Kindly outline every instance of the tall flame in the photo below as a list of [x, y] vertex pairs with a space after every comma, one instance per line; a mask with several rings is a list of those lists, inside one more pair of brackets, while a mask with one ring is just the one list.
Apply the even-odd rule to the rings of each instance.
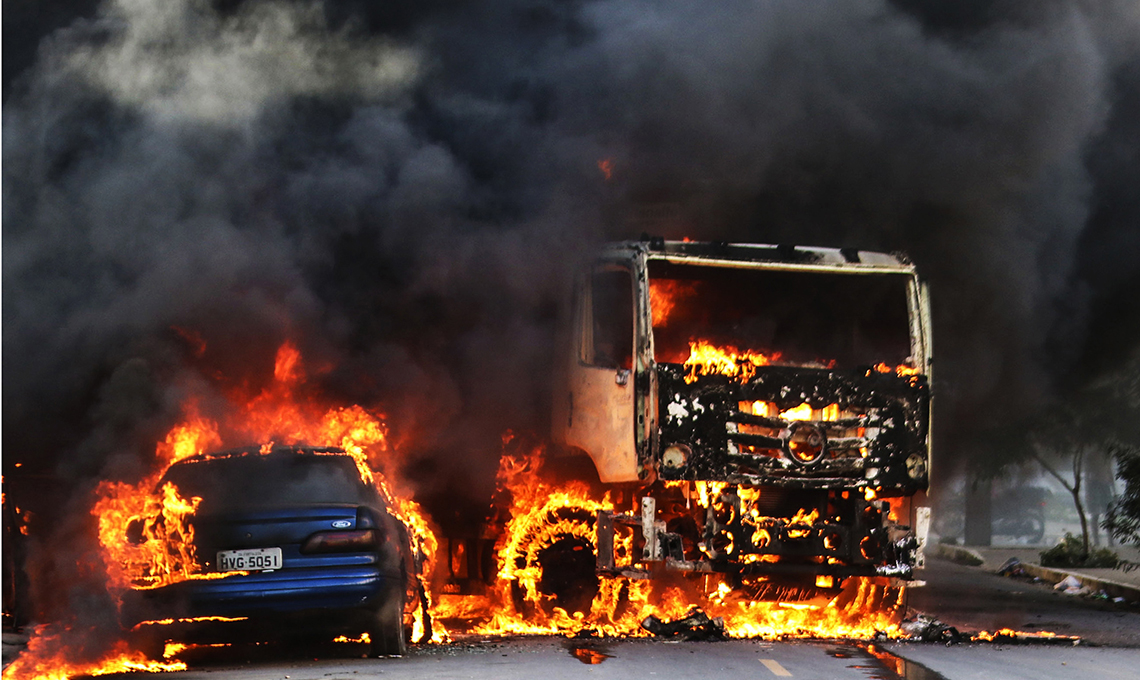
[[650, 280], [649, 297], [653, 328], [663, 328], [668, 326], [672, 312], [678, 304], [693, 297], [697, 292], [696, 283], [673, 279], [659, 279], [655, 278]]
[[[307, 394], [302, 355], [292, 342], [285, 342], [276, 353], [272, 382], [253, 397], [236, 390], [228, 396], [234, 405], [220, 421], [202, 415], [194, 398], [184, 404], [184, 418], [156, 445], [154, 472], [135, 484], [113, 481], [100, 482], [92, 512], [96, 519], [109, 592], [118, 604], [128, 589], [151, 589], [190, 579], [229, 578], [244, 572], [205, 572], [195, 553], [193, 519], [201, 499], [184, 497], [172, 483], [156, 486], [173, 463], [218, 449], [228, 442], [235, 444], [262, 443], [263, 454], [277, 445], [339, 446], [354, 458], [363, 481], [376, 484], [399, 520], [407, 526], [425, 575], [433, 568], [437, 541], [420, 506], [398, 494], [372, 471], [384, 463], [390, 452], [383, 417], [358, 405], [325, 408]], [[44, 628], [36, 631], [23, 654], [3, 672], [3, 678], [62, 678], [137, 670], [163, 671], [183, 669], [183, 664], [147, 660], [144, 654], [131, 651], [122, 640], [98, 661], [87, 663], [73, 662], [68, 631], [54, 632]], [[432, 640], [446, 640], [447, 632], [436, 624]], [[417, 623], [422, 629], [427, 604], [417, 614]], [[426, 586], [418, 589], [431, 598]]]

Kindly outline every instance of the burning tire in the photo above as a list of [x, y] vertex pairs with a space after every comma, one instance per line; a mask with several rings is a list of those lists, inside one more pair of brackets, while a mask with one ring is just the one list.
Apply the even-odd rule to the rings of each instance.
[[596, 550], [594, 544], [595, 513], [588, 508], [568, 505], [554, 508], [544, 508], [542, 512], [531, 515], [531, 521], [514, 530], [514, 534], [521, 537], [508, 552], [510, 563], [506, 571], [511, 581], [511, 598], [516, 610], [524, 614], [540, 603], [547, 609], [560, 608], [569, 613], [580, 612], [589, 613], [591, 605], [599, 590], [599, 580], [596, 573]]
[[578, 612], [588, 613], [599, 589], [599, 584], [596, 572], [596, 553], [593, 543], [574, 536], [568, 536], [557, 540], [538, 554], [538, 560], [542, 570], [542, 577], [538, 584], [540, 592], [553, 598], [554, 603], [569, 613]]
[[[421, 644], [430, 642], [433, 636], [433, 623], [426, 592], [426, 587], [421, 577], [408, 579], [403, 610], [403, 618], [404, 638], [415, 644]], [[417, 621], [420, 625], [417, 631]]]

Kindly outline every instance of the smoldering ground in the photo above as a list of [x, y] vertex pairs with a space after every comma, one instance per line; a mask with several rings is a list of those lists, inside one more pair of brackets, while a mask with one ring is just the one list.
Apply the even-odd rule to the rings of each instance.
[[268, 381], [275, 346], [295, 338], [328, 397], [381, 410], [424, 495], [487, 491], [503, 429], [543, 430], [557, 321], [575, 263], [601, 241], [640, 235], [906, 250], [933, 283], [941, 450], [998, 419], [1046, 404], [1090, 354], [1126, 357], [1135, 343], [1104, 318], [1140, 319], [1128, 293], [1136, 289], [1135, 203], [1115, 204], [1136, 174], [1137, 31], [1140, 14], [1132, 2], [973, 2], [954, 12], [917, 0], [690, 2], [609, 1], [468, 3], [244, 2], [111, 0], [77, 4], [76, 18], [33, 15], [24, 23], [36, 46], [4, 85], [3, 412], [6, 475], [15, 462], [76, 481], [139, 475], [189, 392], [224, 392], [227, 380]]

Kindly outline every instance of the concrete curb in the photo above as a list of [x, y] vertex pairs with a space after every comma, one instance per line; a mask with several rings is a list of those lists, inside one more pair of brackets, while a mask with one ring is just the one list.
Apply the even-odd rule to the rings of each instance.
[[1140, 602], [1140, 588], [1132, 585], [1085, 575], [1078, 572], [1065, 571], [1046, 567], [1036, 564], [1023, 562], [1019, 564], [1025, 572], [1042, 580], [1054, 584], [1070, 576], [1093, 591], [1103, 591], [1112, 598], [1120, 597], [1133, 602]]
[[973, 566], [980, 566], [984, 564], [985, 560], [983, 556], [978, 552], [969, 548], [953, 545], [935, 544], [933, 554], [938, 557], [960, 564], [967, 564]]
[[[1055, 584], [1071, 576], [1092, 591], [1103, 591], [1112, 598], [1119, 597], [1132, 602], [1140, 602], [1140, 587], [1132, 585], [1086, 575], [1080, 573], [1051, 568], [1028, 562], [1019, 562], [1025, 572], [1050, 584]], [[932, 554], [962, 565], [974, 562], [980, 567], [986, 561], [978, 551], [961, 546], [937, 544]]]

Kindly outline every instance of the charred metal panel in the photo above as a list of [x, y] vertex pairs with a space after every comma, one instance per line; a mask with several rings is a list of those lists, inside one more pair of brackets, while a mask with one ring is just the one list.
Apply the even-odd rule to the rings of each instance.
[[575, 307], [573, 352], [568, 363], [568, 395], [555, 414], [555, 436], [563, 443], [586, 452], [593, 461], [602, 483], [637, 482], [640, 470], [635, 422], [640, 418], [635, 412], [635, 392], [631, 370], [634, 359], [634, 285], [627, 262], [602, 262], [579, 282]]
[[[736, 571], [742, 574], [827, 574], [843, 576], [880, 574], [883, 569], [905, 569], [909, 567], [907, 551], [914, 549], [909, 543], [892, 540], [891, 530], [883, 521], [890, 506], [882, 501], [867, 501], [857, 495], [844, 497], [831, 493], [795, 492], [802, 506], [801, 511], [790, 517], [763, 516], [756, 512], [755, 500], [745, 500], [737, 489], [727, 488], [717, 494], [708, 508], [702, 543], [702, 557], [713, 571]], [[759, 489], [759, 497], [763, 498], [771, 489]], [[764, 557], [779, 557], [775, 561]]]
[[[661, 463], [659, 473], [664, 480], [719, 481], [743, 484], [805, 488], [852, 489], [873, 488], [881, 495], [907, 495], [927, 486], [927, 429], [930, 393], [922, 375], [901, 377], [868, 369], [852, 372], [777, 366], [761, 367], [747, 383], [720, 375], [699, 376], [691, 385], [681, 364], [658, 364]], [[782, 411], [807, 403], [817, 411], [830, 406], [846, 416], [830, 420], [792, 420], [756, 415], [742, 411], [741, 402], [764, 402]], [[796, 438], [814, 439], [819, 449], [818, 460], [807, 460], [791, 455]], [[682, 447], [688, 454], [669, 458], [670, 446]]]
[[572, 408], [565, 437], [567, 443], [588, 453], [596, 466], [600, 480], [605, 483], [637, 481], [638, 474], [633, 423], [634, 415], [633, 387], [629, 380], [629, 371], [580, 366], [572, 375]]
[[634, 343], [635, 429], [637, 472], [640, 481], [649, 481], [655, 477], [656, 469], [655, 457], [658, 427], [658, 407], [656, 376], [651, 327], [649, 282], [644, 251], [640, 251], [629, 263], [634, 281], [634, 318], [635, 334]]

